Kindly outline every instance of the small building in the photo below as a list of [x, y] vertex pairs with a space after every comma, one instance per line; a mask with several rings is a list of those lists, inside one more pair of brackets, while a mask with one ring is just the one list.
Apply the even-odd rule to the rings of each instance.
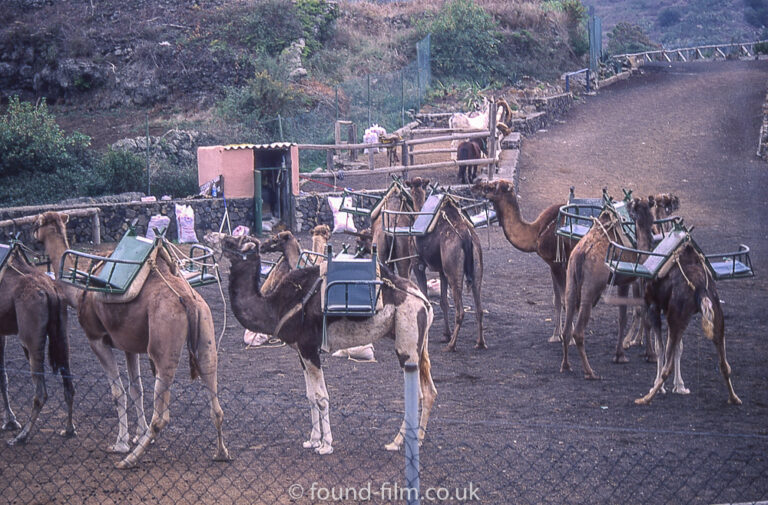
[[253, 231], [260, 235], [262, 217], [268, 215], [273, 216], [284, 223], [291, 229], [295, 229], [294, 208], [294, 197], [299, 194], [299, 164], [298, 145], [291, 143], [282, 142], [267, 144], [237, 144], [222, 146], [206, 146], [198, 148], [198, 180], [200, 185], [222, 176], [221, 190], [226, 198], [254, 198], [255, 206]]

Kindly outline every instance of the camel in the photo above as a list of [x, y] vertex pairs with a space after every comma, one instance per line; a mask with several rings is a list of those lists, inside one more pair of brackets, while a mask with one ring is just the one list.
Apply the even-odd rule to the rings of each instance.
[[[482, 158], [483, 150], [480, 139], [473, 139], [459, 143], [457, 150], [457, 161], [459, 161]], [[477, 172], [477, 165], [463, 165], [459, 164], [458, 181], [463, 184], [472, 184], [476, 178]]]
[[[487, 349], [483, 334], [483, 314], [481, 296], [483, 269], [482, 250], [479, 239], [472, 225], [453, 201], [449, 200], [439, 211], [434, 231], [422, 236], [415, 236], [415, 248], [418, 255], [418, 263], [414, 272], [419, 286], [423, 294], [427, 297], [426, 267], [436, 271], [440, 274], [441, 296], [440, 304], [444, 318], [444, 342], [448, 342], [445, 350], [455, 351], [459, 332], [464, 318], [462, 283], [465, 278], [473, 293], [478, 330], [478, 337], [475, 349]], [[426, 201], [426, 190], [430, 181], [419, 177], [415, 177], [405, 183], [411, 191], [415, 207], [421, 209]], [[450, 286], [455, 306], [454, 329], [451, 333], [448, 318], [449, 306], [446, 292]]]
[[[656, 350], [660, 357], [657, 363], [657, 374], [653, 386], [645, 396], [635, 400], [635, 404], [648, 404], [662, 387], [674, 367], [675, 371], [675, 391], [684, 394], [688, 392], [678, 375], [679, 367], [679, 355], [682, 351], [682, 336], [693, 314], [702, 312], [702, 327], [707, 338], [714, 342], [719, 358], [720, 370], [725, 380], [729, 395], [728, 403], [738, 405], [742, 403], [735, 392], [730, 378], [731, 368], [726, 359], [724, 328], [724, 316], [714, 281], [699, 255], [692, 245], [687, 244], [678, 258], [677, 268], [673, 267], [666, 276], [646, 283], [645, 297], [649, 317], [655, 336]], [[668, 330], [665, 353], [661, 353], [661, 313], [666, 315]]]
[[331, 230], [329, 226], [325, 224], [315, 226], [311, 231], [312, 241], [312, 251], [316, 253], [323, 254], [331, 235]]
[[[74, 387], [70, 370], [69, 345], [67, 330], [67, 311], [63, 295], [56, 287], [52, 279], [29, 263], [18, 248], [11, 248], [4, 270], [0, 270], [0, 382], [5, 410], [2, 431], [21, 429], [17, 436], [7, 442], [10, 446], [26, 443], [43, 406], [48, 398], [45, 381], [44, 370], [46, 340], [48, 345], [49, 362], [54, 373], [61, 373], [67, 413], [65, 427], [59, 434], [66, 437], [76, 436], [76, 431], [73, 422], [73, 405]], [[32, 381], [35, 387], [32, 410], [28, 422], [21, 428], [11, 408], [8, 395], [8, 382], [5, 366], [5, 351], [6, 337], [17, 334], [29, 363]]]
[[[584, 333], [590, 317], [592, 307], [597, 303], [611, 278], [611, 273], [605, 263], [607, 251], [611, 241], [622, 242], [621, 226], [610, 210], [605, 210], [595, 221], [589, 232], [573, 247], [567, 266], [565, 295], [566, 313], [563, 336], [563, 358], [560, 371], [570, 370], [568, 359], [568, 347], [572, 337], [580, 355], [586, 379], [600, 379], [589, 365], [584, 346]], [[653, 217], [651, 209], [654, 203], [653, 197], [646, 200], [634, 199], [627, 204], [630, 217], [635, 221], [637, 249], [644, 250], [651, 250]], [[626, 305], [620, 305], [619, 310], [618, 340], [614, 359], [615, 363], [628, 363], [622, 345], [623, 334], [626, 322]], [[619, 297], [626, 297], [635, 278], [621, 275], [611, 281], [617, 286]], [[574, 329], [573, 322], [578, 307], [578, 314]]]
[[563, 241], [560, 258], [557, 253], [558, 243], [556, 232], [557, 219], [560, 205], [555, 203], [542, 211], [533, 222], [527, 222], [523, 219], [512, 182], [504, 180], [490, 181], [478, 181], [472, 188], [473, 194], [484, 197], [492, 202], [505, 236], [514, 247], [523, 252], [535, 252], [549, 265], [554, 295], [553, 299], [554, 309], [554, 330], [548, 342], [560, 342], [562, 338], [562, 302], [565, 291], [567, 261], [573, 246], [570, 240]]
[[282, 256], [274, 266], [262, 285], [262, 290], [267, 292], [275, 288], [290, 271], [296, 268], [302, 251], [300, 244], [290, 231], [282, 231], [261, 243], [261, 252], [283, 252]]
[[[253, 237], [225, 237], [222, 242], [222, 250], [231, 263], [229, 289], [233, 312], [240, 323], [251, 330], [272, 334], [297, 350], [304, 373], [307, 397], [310, 403], [312, 426], [310, 438], [302, 444], [320, 454], [331, 454], [333, 440], [329, 418], [329, 399], [320, 359], [323, 331], [323, 309], [319, 286], [322, 279], [319, 265], [291, 271], [273, 291], [265, 293], [260, 288], [260, 243]], [[423, 440], [430, 412], [437, 394], [431, 375], [428, 348], [428, 334], [433, 318], [432, 306], [412, 282], [397, 276], [385, 265], [380, 265], [382, 283], [380, 299], [383, 306], [374, 316], [363, 318], [329, 317], [327, 323], [329, 352], [370, 343], [383, 337], [394, 338], [396, 354], [402, 366], [415, 365], [419, 370], [422, 409], [419, 430], [419, 439]], [[404, 422], [393, 441], [385, 446], [389, 450], [398, 450], [404, 440], [405, 428]]]
[[[119, 468], [132, 468], [170, 419], [170, 389], [185, 342], [188, 348], [191, 375], [193, 380], [199, 375], [208, 393], [211, 416], [217, 432], [217, 447], [214, 457], [216, 461], [230, 460], [222, 435], [223, 414], [217, 395], [217, 355], [213, 322], [209, 307], [200, 295], [177, 273], [175, 262], [159, 255], [136, 298], [126, 303], [110, 303], [96, 292], [84, 290], [59, 280], [57, 284], [64, 292], [68, 304], [77, 309], [79, 321], [93, 350], [107, 375], [118, 414], [118, 433], [116, 442], [107, 449], [112, 452], [129, 453], [115, 465]], [[67, 215], [54, 212], [46, 212], [38, 217], [34, 225], [34, 237], [41, 242], [54, 265], [60, 265], [64, 271], [72, 266], [61, 263], [68, 246], [66, 231]], [[138, 424], [134, 450], [130, 451], [126, 409], [126, 395], [119, 374], [113, 348], [121, 350], [125, 353], [130, 383], [129, 394], [136, 408]], [[143, 390], [140, 377], [138, 356], [141, 352], [148, 354], [155, 378], [153, 414], [150, 424], [146, 423], [143, 407]]]
[[[383, 218], [383, 210], [403, 212], [415, 210], [411, 197], [401, 185], [396, 183], [391, 188], [371, 215], [371, 243], [377, 246], [380, 262], [389, 266], [393, 263], [398, 274], [405, 278], [409, 278], [416, 261], [413, 241], [407, 236], [397, 236], [393, 237], [384, 233]], [[412, 222], [408, 216], [399, 215], [389, 221], [391, 226], [408, 226]]]
[[[649, 337], [650, 329], [645, 313], [646, 306], [635, 306], [633, 313], [633, 319], [622, 344], [624, 349], [637, 345], [641, 345], [645, 341], [646, 345], [645, 354], [646, 361], [653, 362], [657, 361], [657, 355]], [[662, 193], [653, 196], [654, 203], [653, 212], [655, 222], [652, 228], [654, 239], [671, 230], [673, 225], [672, 221], [668, 219], [679, 209], [679, 197], [668, 193]], [[637, 284], [633, 287], [633, 295], [639, 298], [644, 290], [644, 281], [639, 279]], [[676, 369], [676, 379], [679, 374], [679, 369]]]

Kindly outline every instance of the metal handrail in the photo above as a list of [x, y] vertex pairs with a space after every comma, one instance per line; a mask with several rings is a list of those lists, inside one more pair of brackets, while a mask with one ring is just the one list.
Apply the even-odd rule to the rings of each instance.
[[566, 93], [570, 92], [570, 76], [577, 75], [586, 72], [586, 92], [590, 92], [590, 68], [585, 68], [573, 72], [565, 73], [565, 91]]

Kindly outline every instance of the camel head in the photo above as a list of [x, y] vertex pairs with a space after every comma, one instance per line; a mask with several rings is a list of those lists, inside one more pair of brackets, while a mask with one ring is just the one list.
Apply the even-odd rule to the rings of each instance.
[[411, 189], [411, 195], [417, 208], [421, 208], [426, 199], [426, 191], [431, 181], [427, 179], [419, 177], [414, 177], [409, 180], [404, 181], [404, 185]]
[[66, 243], [66, 228], [69, 218], [68, 214], [50, 211], [39, 215], [33, 225], [33, 235], [36, 240], [40, 242], [45, 242], [49, 237], [59, 236], [63, 237]]
[[499, 180], [493, 181], [478, 180], [472, 187], [471, 191], [474, 196], [486, 198], [491, 201], [497, 201], [510, 192], [514, 197], [514, 186], [512, 182], [502, 179]]
[[290, 231], [282, 231], [263, 241], [259, 249], [260, 252], [284, 252], [287, 243], [295, 239]]
[[367, 228], [362, 230], [357, 234], [356, 245], [357, 256], [369, 255], [372, 250], [372, 244], [373, 240], [372, 236], [372, 232], [370, 228]]
[[653, 196], [649, 196], [649, 201], [654, 200], [655, 216], [657, 219], [670, 216], [674, 212], [679, 209], [679, 197], [668, 193], [663, 193]]
[[232, 262], [241, 261], [246, 261], [260, 258], [259, 253], [260, 243], [255, 237], [247, 236], [225, 236], [221, 241], [221, 246], [223, 255]]
[[627, 207], [630, 217], [634, 220], [638, 234], [643, 230], [651, 230], [654, 219], [651, 208], [655, 206], [655, 199], [651, 195], [648, 199], [636, 198], [633, 199], [629, 202]]
[[321, 225], [318, 225], [313, 228], [311, 232], [312, 237], [314, 242], [314, 237], [318, 236], [323, 238], [327, 241], [330, 240], [331, 235], [331, 231], [329, 226], [325, 224]]

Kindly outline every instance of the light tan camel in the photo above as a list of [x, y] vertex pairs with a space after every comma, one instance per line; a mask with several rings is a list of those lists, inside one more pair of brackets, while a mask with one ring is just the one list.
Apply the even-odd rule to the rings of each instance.
[[[307, 397], [311, 408], [312, 429], [309, 439], [302, 445], [321, 454], [331, 454], [333, 441], [329, 418], [329, 399], [320, 360], [323, 326], [323, 311], [320, 289], [320, 267], [316, 266], [292, 270], [273, 291], [265, 293], [260, 288], [260, 243], [252, 237], [225, 237], [222, 242], [222, 250], [231, 263], [229, 289], [233, 312], [241, 324], [250, 330], [273, 334], [298, 351], [304, 373]], [[412, 282], [397, 276], [385, 265], [381, 267], [381, 300], [383, 305], [374, 316], [365, 318], [343, 317], [330, 318], [327, 325], [328, 344], [331, 352], [372, 342], [384, 337], [393, 338], [396, 353], [402, 366], [418, 365], [420, 381], [421, 417], [419, 427], [419, 440], [423, 439], [431, 409], [437, 394], [431, 376], [428, 349], [428, 333], [433, 317], [431, 305]], [[385, 447], [389, 450], [397, 450], [403, 442], [405, 423], [392, 442]]]
[[[454, 352], [457, 342], [458, 334], [464, 318], [463, 293], [463, 283], [465, 279], [473, 294], [478, 331], [478, 337], [475, 348], [480, 349], [487, 348], [483, 333], [483, 313], [481, 295], [481, 289], [483, 274], [483, 257], [479, 239], [472, 224], [464, 216], [453, 200], [449, 200], [438, 211], [437, 221], [434, 230], [422, 236], [415, 236], [415, 248], [418, 255], [418, 262], [414, 273], [422, 293], [427, 297], [426, 267], [439, 272], [441, 284], [441, 299], [440, 304], [444, 317], [444, 335], [447, 342], [446, 350]], [[426, 190], [430, 181], [419, 177], [415, 177], [405, 183], [411, 192], [416, 208], [421, 209], [426, 201]], [[446, 292], [450, 286], [455, 307], [454, 329], [451, 333], [448, 319], [449, 305]]]
[[[384, 232], [383, 221], [383, 210], [403, 212], [414, 212], [414, 205], [410, 195], [398, 184], [394, 184], [391, 189], [383, 198], [371, 215], [371, 228], [372, 244], [377, 245], [379, 262], [391, 267], [393, 263], [398, 274], [405, 278], [409, 278], [412, 270], [416, 263], [414, 245], [411, 237], [405, 236], [392, 237]], [[399, 215], [390, 220], [389, 226], [409, 226], [413, 220], [407, 216]]]
[[[605, 210], [596, 220], [587, 234], [574, 246], [568, 262], [565, 293], [566, 315], [563, 336], [563, 358], [560, 371], [570, 370], [568, 359], [568, 347], [572, 336], [580, 355], [586, 379], [599, 379], [589, 364], [584, 347], [584, 333], [590, 317], [592, 308], [597, 304], [611, 277], [611, 273], [605, 263], [607, 251], [611, 241], [622, 243], [621, 226], [610, 210]], [[637, 249], [651, 250], [651, 229], [653, 222], [651, 211], [653, 203], [652, 198], [647, 200], [635, 199], [628, 203], [629, 215], [635, 222]], [[626, 305], [620, 305], [618, 337], [614, 362], [619, 363], [627, 363], [622, 344], [623, 334], [626, 322]], [[619, 297], [626, 297], [635, 278], [626, 276], [618, 276], [612, 282], [617, 286]], [[578, 317], [574, 328], [573, 321], [578, 309]]]
[[76, 435], [72, 417], [74, 389], [70, 368], [66, 302], [50, 277], [27, 262], [17, 247], [10, 251], [4, 271], [0, 271], [0, 389], [2, 393], [5, 413], [2, 430], [15, 430], [21, 428], [11, 408], [8, 395], [8, 384], [5, 366], [5, 352], [6, 336], [17, 334], [30, 366], [31, 377], [35, 390], [29, 420], [15, 438], [8, 441], [9, 445], [24, 444], [28, 439], [32, 429], [47, 399], [44, 369], [46, 340], [48, 347], [49, 360], [53, 373], [61, 373], [67, 412], [65, 428], [59, 434], [69, 437]]
[[[121, 468], [133, 467], [170, 418], [170, 388], [186, 341], [192, 378], [200, 376], [209, 396], [211, 416], [217, 431], [217, 449], [213, 459], [221, 461], [230, 459], [222, 435], [223, 414], [217, 395], [217, 353], [213, 322], [209, 307], [199, 294], [177, 273], [175, 262], [163, 260], [159, 255], [137, 298], [127, 303], [107, 303], [95, 292], [82, 290], [70, 284], [58, 281], [70, 305], [77, 308], [79, 321], [93, 350], [108, 377], [119, 420], [117, 441], [107, 449], [113, 452], [126, 453], [130, 451], [126, 409], [126, 397], [113, 351], [113, 347], [125, 352], [130, 384], [129, 393], [137, 411], [138, 423], [136, 446], [116, 467]], [[41, 242], [54, 265], [61, 265], [61, 260], [68, 247], [66, 232], [67, 214], [47, 212], [40, 215], [34, 225], [34, 237]], [[154, 406], [151, 423], [147, 427], [143, 407], [143, 390], [140, 377], [138, 354], [147, 353], [155, 375]], [[66, 263], [64, 269], [72, 268]]]
[[556, 225], [560, 204], [553, 204], [542, 211], [533, 222], [526, 222], [522, 216], [512, 182], [504, 180], [490, 181], [478, 181], [471, 190], [477, 196], [481, 196], [491, 201], [506, 238], [514, 247], [523, 252], [535, 252], [546, 262], [550, 269], [554, 295], [553, 299], [554, 309], [554, 330], [548, 342], [561, 342], [563, 329], [562, 323], [563, 297], [565, 292], [567, 261], [573, 246], [570, 240], [564, 240], [558, 258], [558, 242], [556, 232]]
[[324, 254], [326, 246], [331, 236], [331, 230], [328, 225], [322, 224], [314, 227], [311, 232], [312, 240], [312, 251], [319, 254]]

